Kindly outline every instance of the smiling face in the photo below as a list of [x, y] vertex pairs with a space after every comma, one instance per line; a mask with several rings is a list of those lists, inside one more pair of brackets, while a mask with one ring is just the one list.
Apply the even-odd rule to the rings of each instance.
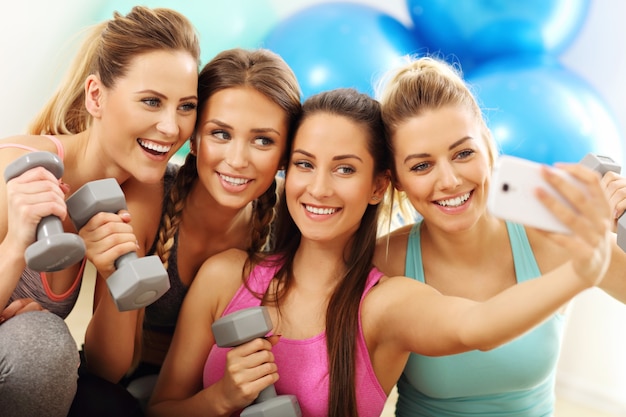
[[392, 136], [396, 177], [396, 187], [407, 194], [408, 199], [429, 224], [450, 231], [467, 229], [485, 214], [490, 168], [488, 152], [485, 142], [481, 135], [480, 125], [472, 113], [459, 106], [445, 106], [438, 109], [426, 111], [418, 116], [411, 117], [399, 125]]
[[285, 190], [287, 206], [292, 217], [302, 234], [302, 239], [345, 244], [358, 228], [368, 204], [376, 204], [384, 189], [384, 181], [374, 177], [374, 160], [368, 149], [368, 132], [361, 126], [343, 117], [320, 112], [307, 117], [299, 127], [297, 131], [286, 177]]
[[105, 88], [95, 75], [90, 76], [86, 83], [88, 108], [94, 117], [94, 130], [107, 141], [102, 144], [103, 151], [124, 170], [142, 182], [154, 183], [161, 180], [168, 161], [193, 132], [195, 122], [197, 102], [197, 61], [186, 51], [154, 51], [139, 55], [131, 61], [124, 76], [117, 79], [111, 88]]
[[288, 116], [282, 108], [255, 89], [242, 87], [222, 89], [211, 96], [200, 117], [196, 139], [191, 148], [197, 154], [197, 167], [200, 180], [213, 199], [223, 206], [240, 209], [265, 192], [271, 184], [283, 159], [287, 144], [288, 132]]

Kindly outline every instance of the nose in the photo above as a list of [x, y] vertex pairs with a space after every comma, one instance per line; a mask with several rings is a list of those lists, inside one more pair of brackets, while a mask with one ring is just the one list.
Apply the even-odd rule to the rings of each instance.
[[236, 138], [232, 138], [226, 146], [227, 146], [226, 156], [225, 160], [228, 165], [235, 169], [239, 169], [247, 167], [249, 160], [249, 151], [247, 142], [244, 140], [240, 140]]
[[170, 137], [176, 136], [180, 131], [176, 109], [171, 110], [167, 109], [160, 113], [160, 119], [157, 125], [157, 130], [165, 136]]
[[440, 189], [453, 189], [462, 183], [460, 179], [457, 171], [453, 165], [449, 163], [440, 163], [438, 166], [438, 181]]
[[308, 193], [317, 200], [321, 200], [331, 195], [332, 193], [332, 180], [328, 175], [324, 173], [319, 171], [315, 171], [312, 176], [311, 181], [307, 188]]

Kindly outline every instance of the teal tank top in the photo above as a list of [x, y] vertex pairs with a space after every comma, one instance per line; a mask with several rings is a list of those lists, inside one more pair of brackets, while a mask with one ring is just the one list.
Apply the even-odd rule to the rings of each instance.
[[[542, 417], [552, 416], [554, 408], [554, 379], [563, 334], [564, 318], [562, 314], [557, 314], [530, 332], [506, 344], [487, 352], [475, 351], [440, 357], [429, 357], [412, 353], [397, 386], [399, 395], [396, 410], [396, 416], [463, 417], [471, 416]], [[512, 223], [506, 223], [513, 255], [517, 282], [522, 282], [541, 275], [523, 226]], [[407, 250], [405, 275], [425, 283], [421, 253], [420, 234], [420, 222], [411, 229]]]

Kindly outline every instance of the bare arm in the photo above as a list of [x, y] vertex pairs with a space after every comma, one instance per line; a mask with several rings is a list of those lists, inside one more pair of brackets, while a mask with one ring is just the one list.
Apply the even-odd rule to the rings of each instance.
[[241, 273], [246, 254], [238, 250], [229, 250], [206, 261], [193, 282], [183, 304], [172, 343], [161, 371], [147, 410], [147, 416], [227, 416], [251, 403], [262, 389], [277, 380], [276, 367], [271, 358], [269, 340], [257, 339], [231, 350], [227, 358], [226, 375], [218, 382], [203, 389], [203, 373], [205, 361], [214, 342], [211, 326], [214, 320], [220, 317], [227, 304], [241, 284]]
[[98, 213], [90, 219], [80, 231], [87, 247], [87, 256], [98, 271], [94, 296], [94, 311], [85, 335], [85, 355], [90, 371], [112, 382], [118, 382], [129, 370], [133, 362], [134, 356], [141, 352], [136, 343], [139, 339], [141, 328], [140, 320], [143, 316], [139, 310], [120, 312], [116, 306], [108, 290], [106, 280], [115, 270], [114, 262], [119, 257], [134, 250], [141, 257], [148, 251], [155, 236], [161, 214], [162, 184], [124, 184], [124, 189], [128, 211], [124, 210], [119, 213]]

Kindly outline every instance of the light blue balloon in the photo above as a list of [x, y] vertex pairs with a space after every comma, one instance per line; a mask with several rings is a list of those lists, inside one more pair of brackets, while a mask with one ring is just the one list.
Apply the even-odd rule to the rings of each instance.
[[589, 7], [589, 0], [407, 0], [407, 9], [418, 33], [428, 47], [430, 53], [439, 53], [444, 59], [460, 61], [464, 69], [469, 69], [487, 60], [508, 55], [533, 53], [538, 54], [558, 54], [570, 45], [577, 35], [585, 20]]
[[200, 37], [201, 49], [201, 60], [203, 65], [219, 52], [233, 47], [254, 48], [260, 47], [263, 39], [278, 20], [278, 16], [270, 0], [219, 0], [215, 1], [197, 0], [147, 0], [140, 3], [130, 0], [112, 0], [106, 2], [103, 7], [100, 20], [110, 19], [115, 11], [125, 14], [131, 10], [133, 6], [140, 4], [150, 7], [164, 7], [177, 10], [190, 19], [197, 29]]
[[266, 39], [264, 45], [282, 56], [294, 71], [300, 83], [304, 98], [319, 92], [341, 87], [352, 87], [363, 93], [373, 95], [375, 82], [404, 55], [419, 52], [421, 45], [412, 31], [396, 19], [374, 8], [361, 4], [345, 2], [332, 2], [309, 6], [282, 20], [271, 30]]
[[549, 164], [556, 162], [578, 162], [588, 151], [612, 157], [615, 161], [622, 161], [622, 139], [616, 122], [611, 112], [601, 98], [588, 83], [549, 56], [539, 57], [527, 57], [517, 56], [493, 61], [474, 70], [465, 78], [473, 88], [486, 116], [488, 124], [503, 153]]

